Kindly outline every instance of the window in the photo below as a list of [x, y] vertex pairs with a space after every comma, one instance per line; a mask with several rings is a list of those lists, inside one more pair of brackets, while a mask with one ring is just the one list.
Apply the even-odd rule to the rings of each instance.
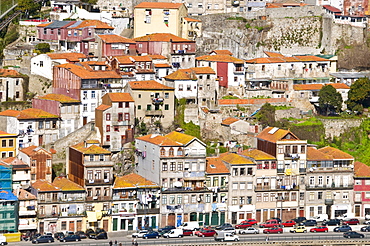
[[106, 128], [106, 132], [110, 132], [110, 125], [107, 125]]
[[257, 193], [259, 194], [256, 194], [256, 202], [261, 202], [262, 201], [262, 197], [261, 193]]
[[276, 161], [272, 161], [271, 164], [271, 169], [276, 169]]
[[87, 104], [83, 104], [83, 112], [87, 112], [88, 111], [87, 108]]
[[240, 176], [244, 176], [246, 173], [245, 172], [245, 168], [240, 168]]
[[269, 163], [270, 162], [266, 161], [265, 160], [263, 169], [269, 169]]
[[304, 192], [300, 192], [300, 200], [304, 200]]
[[311, 201], [315, 200], [315, 193], [314, 192], [310, 192], [309, 196], [309, 200], [311, 200]]
[[292, 201], [296, 201], [297, 199], [297, 194], [298, 193], [295, 192], [291, 193], [291, 199]]
[[318, 192], [318, 200], [319, 200], [323, 199], [323, 192]]
[[6, 147], [6, 140], [2, 140], [2, 147]]
[[238, 168], [233, 168], [233, 174], [234, 176], [238, 176]]
[[110, 140], [110, 135], [106, 135], [106, 141], [109, 142]]
[[180, 148], [178, 148], [177, 152], [177, 156], [183, 156], [183, 150], [180, 146]]
[[18, 98], [20, 97], [20, 95], [19, 91], [16, 91], [16, 93], [15, 97]]
[[114, 126], [114, 130], [115, 132], [119, 132], [119, 126]]
[[123, 108], [123, 102], [119, 102], [118, 104], [118, 108]]
[[294, 145], [293, 148], [292, 154], [293, 153], [295, 154], [298, 153], [298, 146]]
[[165, 104], [164, 107], [165, 110], [169, 110], [169, 104]]
[[170, 195], [169, 198], [169, 204], [175, 204], [175, 195]]
[[96, 98], [96, 94], [95, 91], [91, 91], [91, 98], [95, 99]]
[[232, 205], [237, 205], [238, 203], [238, 198], [236, 197], [232, 197]]
[[248, 168], [247, 171], [248, 176], [249, 175], [253, 175], [253, 168]]
[[165, 156], [165, 152], [166, 152], [164, 148], [162, 147], [160, 151], [160, 155], [163, 156]]
[[118, 121], [123, 121], [123, 113], [118, 113]]
[[234, 190], [238, 190], [238, 183], [237, 182], [233, 182], [232, 185], [232, 189]]
[[258, 161], [260, 162], [257, 162], [257, 169], [262, 169], [262, 162]]
[[281, 70], [281, 64], [278, 65], [278, 70]]
[[192, 195], [191, 198], [191, 203], [196, 203], [196, 195]]
[[175, 162], [171, 162], [170, 165], [170, 171], [176, 171], [176, 163]]
[[301, 153], [304, 154], [305, 152], [305, 146], [303, 144], [301, 147]]
[[139, 110], [141, 110], [141, 105], [138, 105], [137, 108]]
[[96, 107], [96, 105], [97, 104], [93, 103], [91, 105], [91, 112], [94, 112]]
[[179, 84], [179, 88], [178, 89], [179, 91], [183, 91], [183, 84]]
[[318, 179], [318, 185], [321, 186], [323, 185], [323, 176], [319, 176]]
[[206, 203], [210, 203], [211, 201], [211, 195], [210, 194], [206, 194], [205, 197], [205, 201]]
[[61, 230], [67, 230], [67, 222], [66, 221], [62, 221], [61, 224]]
[[350, 193], [346, 192], [343, 192], [343, 194], [342, 198], [344, 199], [348, 199], [348, 194]]
[[150, 111], [151, 109], [151, 105], [149, 103], [147, 106], [147, 110]]
[[181, 171], [183, 170], [183, 164], [184, 163], [180, 162], [177, 164], [178, 169], [176, 170]]
[[111, 120], [111, 115], [112, 114], [108, 113], [106, 115], [106, 120], [109, 121]]
[[169, 150], [169, 156], [174, 156], [174, 149], [171, 147]]
[[182, 204], [182, 195], [178, 195], [177, 198], [177, 204]]
[[125, 121], [129, 121], [130, 119], [130, 114], [129, 113], [125, 113], [124, 115], [124, 119]]
[[191, 85], [187, 85], [187, 91], [191, 91]]
[[240, 182], [240, 188], [238, 189], [243, 190], [245, 189], [245, 182]]
[[169, 93], [165, 93], [165, 99], [169, 99]]
[[167, 162], [163, 162], [162, 165], [162, 171], [167, 171], [168, 169], [168, 167]]

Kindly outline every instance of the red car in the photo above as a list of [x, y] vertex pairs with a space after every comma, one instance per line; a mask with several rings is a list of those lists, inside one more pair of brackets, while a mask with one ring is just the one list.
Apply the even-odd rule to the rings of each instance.
[[193, 231], [191, 230], [183, 230], [183, 236], [193, 236]]
[[216, 233], [216, 231], [214, 230], [200, 230], [198, 234], [196, 235], [199, 237], [211, 237], [215, 235]]
[[255, 219], [247, 219], [247, 220], [240, 222], [243, 223], [248, 223], [252, 225], [258, 224], [258, 221]]
[[247, 222], [243, 221], [243, 222], [237, 225], [235, 225], [235, 229], [242, 229], [247, 228], [252, 226], [253, 225]]
[[296, 222], [292, 220], [287, 220], [287, 221], [280, 223], [285, 227], [292, 227], [296, 225]]
[[343, 225], [356, 225], [360, 224], [359, 220], [357, 219], [351, 219], [349, 220], [343, 221]]
[[278, 221], [274, 219], [270, 220], [269, 220], [264, 223], [262, 223], [258, 226], [261, 228], [265, 228], [278, 227], [280, 225]]
[[324, 226], [317, 226], [315, 227], [310, 229], [310, 232], [315, 232], [313, 233], [318, 232], [328, 232], [328, 227]]
[[271, 227], [273, 228], [268, 228], [263, 230], [263, 233], [267, 234], [278, 233], [278, 234], [283, 233], [283, 229], [279, 227]]

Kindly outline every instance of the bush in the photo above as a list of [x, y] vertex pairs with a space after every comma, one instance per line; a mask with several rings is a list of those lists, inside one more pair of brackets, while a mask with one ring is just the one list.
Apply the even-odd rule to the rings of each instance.
[[40, 43], [36, 45], [36, 50], [37, 50], [42, 54], [50, 52], [50, 45], [47, 43]]

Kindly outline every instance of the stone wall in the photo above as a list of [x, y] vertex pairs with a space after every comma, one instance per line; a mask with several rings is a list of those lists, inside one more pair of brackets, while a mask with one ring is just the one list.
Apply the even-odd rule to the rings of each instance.
[[350, 128], [355, 127], [359, 127], [361, 124], [363, 120], [361, 119], [320, 119], [324, 125], [326, 138], [331, 138], [336, 137], [348, 130]]
[[52, 80], [50, 80], [42, 76], [32, 74], [30, 75], [29, 76], [29, 91], [33, 93], [38, 96], [42, 96], [46, 94], [52, 93]]
[[297, 118], [295, 119], [301, 118], [301, 113], [300, 109], [296, 108], [289, 108], [291, 109], [280, 110], [276, 110], [275, 113], [275, 120], [278, 121], [284, 118]]

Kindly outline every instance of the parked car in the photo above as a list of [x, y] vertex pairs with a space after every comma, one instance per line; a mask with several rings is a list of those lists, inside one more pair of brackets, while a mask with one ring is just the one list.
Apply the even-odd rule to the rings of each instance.
[[86, 233], [82, 231], [78, 231], [74, 234], [80, 236], [81, 239], [86, 239], [87, 237]]
[[259, 234], [259, 230], [253, 227], [250, 227], [243, 230], [241, 230], [240, 229], [239, 234]]
[[366, 226], [365, 226], [360, 229], [362, 232], [370, 232], [370, 225]]
[[155, 238], [159, 238], [160, 236], [160, 234], [156, 231], [147, 231], [149, 232], [143, 235], [143, 239]]
[[142, 230], [137, 232], [136, 232], [132, 234], [132, 237], [135, 238], [144, 238], [142, 237], [150, 231], [146, 230]]
[[40, 236], [32, 240], [33, 245], [34, 244], [37, 243], [35, 244], [42, 243], [52, 243], [54, 242], [54, 238], [51, 236], [45, 235], [41, 235], [43, 236]]
[[278, 234], [283, 233], [283, 229], [280, 227], [274, 227], [270, 228], [267, 228], [263, 230], [263, 233], [267, 234], [278, 233]]
[[303, 222], [303, 225], [308, 226], [316, 226], [317, 224], [316, 220], [307, 220]]
[[199, 237], [211, 237], [215, 235], [216, 233], [216, 231], [214, 230], [200, 230], [198, 234], [196, 235]]
[[258, 226], [261, 228], [265, 228], [276, 227], [280, 226], [279, 222], [277, 220], [273, 219], [271, 220], [269, 220], [264, 223], [262, 223]]
[[343, 224], [350, 225], [356, 225], [360, 224], [360, 221], [358, 219], [354, 218], [352, 219], [348, 219], [350, 220], [343, 221]]
[[54, 233], [54, 238], [58, 240], [61, 238], [64, 238], [65, 236], [63, 232], [58, 232]]
[[167, 232], [168, 232], [172, 229], [176, 229], [176, 227], [174, 226], [166, 226], [162, 228], [160, 228], [159, 227], [158, 232], [164, 232], [162, 231]]
[[226, 241], [239, 241], [239, 236], [235, 235], [231, 233], [222, 233], [220, 234], [215, 234], [214, 237], [215, 241], [219, 241], [223, 242]]
[[215, 226], [217, 227], [214, 229], [219, 230], [223, 230], [225, 228], [234, 227], [229, 223], [225, 223], [219, 226]]
[[327, 232], [329, 231], [328, 228], [329, 227], [323, 226], [317, 226], [315, 227], [310, 229], [310, 232]]
[[364, 223], [362, 224], [369, 225], [370, 225], [370, 220], [368, 221], [364, 221]]
[[324, 221], [322, 224], [322, 225], [327, 226], [339, 226], [341, 223], [342, 222], [338, 219], [329, 219], [331, 220]]
[[95, 239], [108, 239], [107, 233], [104, 231], [105, 232], [100, 232], [100, 233], [96, 235]]
[[67, 236], [58, 240], [61, 242], [66, 242], [77, 241], [81, 241], [81, 240], [80, 236], [76, 235], [69, 235]]
[[279, 218], [277, 217], [273, 217], [267, 220], [276, 220], [280, 223], [283, 221]]
[[305, 226], [298, 226], [290, 230], [291, 233], [307, 233], [307, 228], [306, 230]]
[[343, 237], [348, 238], [364, 238], [365, 236], [364, 234], [353, 231], [351, 231], [343, 233]]
[[183, 230], [183, 236], [193, 236], [193, 231], [191, 230]]
[[297, 217], [294, 219], [293, 220], [298, 224], [306, 220], [306, 217]]
[[336, 232], [345, 232], [352, 231], [352, 228], [348, 225], [343, 225], [339, 227], [335, 227], [333, 231]]
[[177, 228], [180, 229], [196, 230], [199, 229], [201, 227], [199, 222], [195, 221], [190, 221], [192, 222], [185, 222], [180, 226]]
[[258, 221], [255, 219], [247, 219], [247, 220], [240, 222], [243, 223], [250, 223], [252, 225], [258, 224]]
[[90, 239], [95, 239], [96, 235], [95, 231], [92, 229], [87, 229], [86, 232], [87, 237]]
[[296, 222], [293, 220], [288, 220], [286, 221], [281, 223], [282, 226], [287, 227], [292, 227], [296, 225]]
[[235, 228], [238, 229], [242, 229], [247, 228], [252, 226], [253, 225], [248, 222], [243, 222], [237, 225], [235, 225]]
[[226, 227], [228, 228], [225, 228], [221, 230], [217, 230], [216, 232], [219, 233], [229, 233], [236, 234], [236, 232], [235, 228], [231, 227]]
[[326, 214], [319, 214], [316, 216], [314, 216], [309, 219], [313, 219], [317, 221], [318, 222], [322, 222], [328, 220], [328, 215]]
[[183, 229], [172, 229], [168, 232], [163, 234], [162, 236], [165, 238], [178, 238], [183, 237]]

